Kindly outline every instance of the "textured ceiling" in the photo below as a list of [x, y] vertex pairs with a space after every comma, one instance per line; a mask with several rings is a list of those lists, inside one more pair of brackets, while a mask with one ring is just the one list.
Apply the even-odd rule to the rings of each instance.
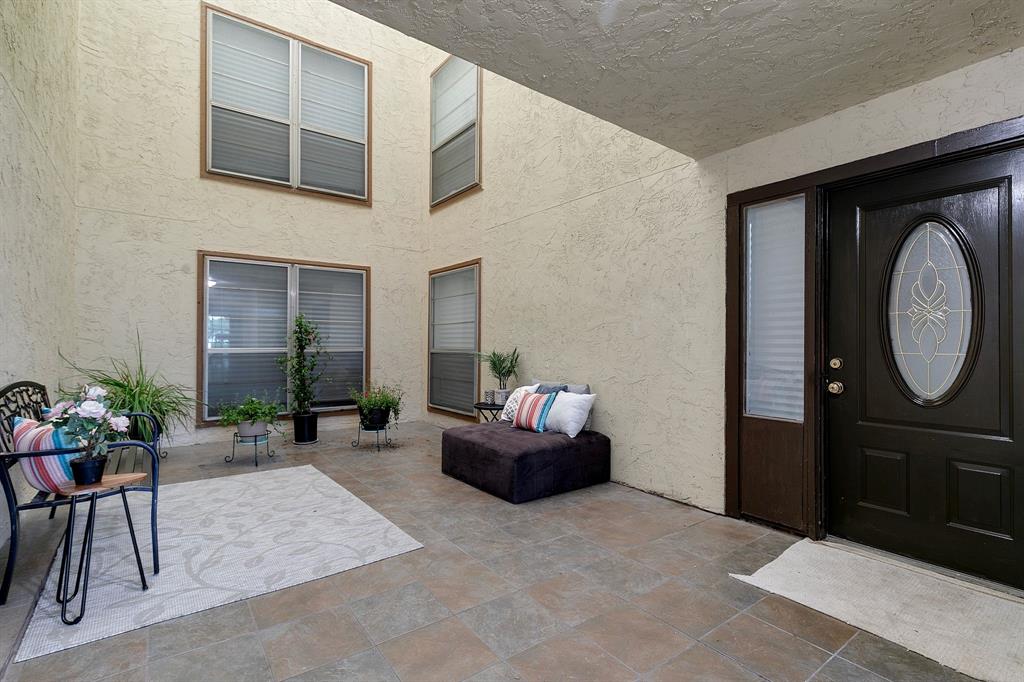
[[331, 0], [336, 3], [545, 94], [697, 158], [782, 130], [1024, 44], [1024, 0], [593, 0]]

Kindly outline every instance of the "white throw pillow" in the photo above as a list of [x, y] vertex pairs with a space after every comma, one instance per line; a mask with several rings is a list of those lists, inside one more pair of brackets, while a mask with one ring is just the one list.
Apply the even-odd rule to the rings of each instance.
[[515, 389], [510, 395], [506, 402], [500, 418], [501, 421], [507, 421], [512, 422], [521, 399], [524, 394], [530, 392], [535, 392], [539, 386], [535, 384], [530, 386], [523, 386]]
[[552, 431], [566, 434], [571, 438], [575, 438], [584, 427], [596, 398], [596, 394], [582, 394], [563, 392], [558, 392], [548, 414], [544, 427], [545, 431]]

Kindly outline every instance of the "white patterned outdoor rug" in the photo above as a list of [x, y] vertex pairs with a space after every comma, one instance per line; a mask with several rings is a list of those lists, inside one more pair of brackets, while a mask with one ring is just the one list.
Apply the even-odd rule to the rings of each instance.
[[[16, 657], [18, 662], [115, 635], [163, 621], [314, 580], [417, 549], [422, 545], [337, 483], [309, 465], [161, 486], [159, 493], [160, 574], [153, 576], [149, 521], [149, 495], [129, 492], [128, 497], [150, 589], [142, 591], [120, 498], [112, 497], [98, 501], [86, 615], [78, 625], [64, 626], [54, 596], [60, 561], [58, 552]], [[78, 549], [84, 527], [86, 505], [79, 504], [72, 568], [77, 567]], [[68, 613], [77, 614], [77, 599]]]
[[1001, 682], [1022, 682], [1024, 674], [1024, 600], [908, 563], [846, 545], [804, 539], [794, 544], [776, 559], [749, 576], [733, 575], [737, 579], [785, 597], [896, 643], [973, 677]]

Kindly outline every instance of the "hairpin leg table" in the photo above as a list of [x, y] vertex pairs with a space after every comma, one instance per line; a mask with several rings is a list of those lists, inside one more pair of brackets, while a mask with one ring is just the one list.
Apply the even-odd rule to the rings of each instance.
[[[85, 614], [97, 500], [98, 493], [119, 488], [143, 590], [148, 588], [124, 487], [141, 482], [148, 475], [142, 471], [138, 473], [105, 475], [100, 482], [86, 486], [72, 485], [60, 488], [60, 493], [70, 499], [67, 523], [64, 538], [60, 569], [56, 591], [56, 601], [61, 604], [61, 620], [68, 625], [74, 625], [81, 621]], [[86, 500], [88, 504], [85, 526], [73, 592], [70, 588], [72, 553], [77, 507], [79, 502]], [[72, 619], [68, 615], [68, 605], [78, 594], [81, 590], [81, 594], [78, 615]]]

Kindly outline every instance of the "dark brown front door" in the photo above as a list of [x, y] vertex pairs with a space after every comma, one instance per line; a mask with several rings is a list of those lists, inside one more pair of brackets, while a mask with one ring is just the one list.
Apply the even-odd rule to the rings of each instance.
[[831, 192], [828, 196], [828, 294], [826, 379], [830, 384], [826, 399], [828, 529], [833, 535], [1019, 587], [1024, 587], [1024, 457], [1024, 392], [1024, 214], [1020, 188], [1024, 183], [1024, 151], [1011, 150], [925, 169]]

